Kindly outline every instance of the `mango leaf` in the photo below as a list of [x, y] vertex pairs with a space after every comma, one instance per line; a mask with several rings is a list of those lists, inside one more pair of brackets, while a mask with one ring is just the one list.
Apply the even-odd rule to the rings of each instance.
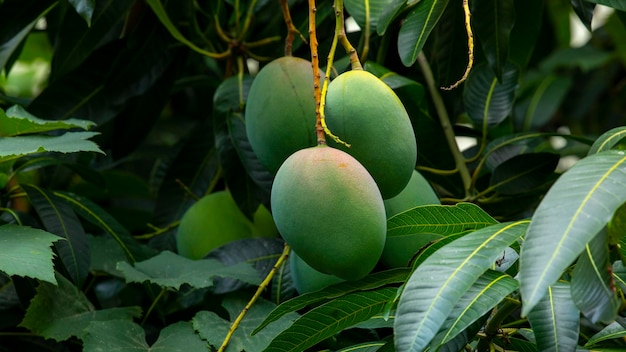
[[54, 254], [50, 246], [55, 242], [61, 240], [61, 238], [45, 231], [24, 226], [20, 226], [9, 224], [0, 226], [0, 270], [8, 275], [13, 275], [29, 277], [48, 282], [56, 285], [57, 281], [54, 274], [53, 258]]
[[538, 41], [539, 34], [542, 27], [542, 18], [545, 5], [544, 1], [540, 0], [529, 0], [525, 1], [514, 1], [515, 9], [515, 23], [511, 32], [509, 42], [509, 57], [511, 61], [518, 65], [522, 71], [527, 67]]
[[422, 351], [432, 341], [460, 298], [464, 295], [485, 271], [493, 265], [496, 260], [507, 247], [525, 233], [529, 221], [497, 224], [470, 233], [451, 242], [428, 257], [413, 273], [407, 282], [399, 302], [394, 326], [395, 336], [395, 346], [399, 352], [409, 351], [413, 352]]
[[73, 6], [75, 10], [86, 22], [88, 26], [91, 26], [92, 17], [96, 3], [95, 0], [67, 0]]
[[[261, 332], [254, 335], [250, 335], [253, 330], [267, 315], [276, 306], [270, 302], [262, 299], [255, 302], [255, 303], [246, 314], [233, 335], [225, 351], [227, 352], [232, 351], [261, 352], [268, 346], [271, 340], [281, 332], [289, 327], [300, 316], [295, 313], [287, 314], [271, 324]], [[212, 311], [200, 311], [193, 317], [192, 322], [194, 328], [200, 336], [215, 348], [219, 348], [222, 342], [226, 336], [233, 321], [239, 314], [243, 310], [249, 299], [248, 297], [236, 297], [230, 296], [224, 300], [223, 305], [229, 313], [230, 321], [224, 319]]]
[[509, 40], [511, 32], [515, 22], [515, 4], [513, 0], [489, 0], [487, 1], [480, 1], [475, 3], [472, 13], [475, 34], [479, 38], [483, 51], [491, 69], [500, 83], [504, 83], [504, 74], [509, 52]]
[[437, 346], [442, 346], [450, 341], [460, 333], [468, 328], [486, 314], [511, 293], [517, 289], [518, 283], [515, 279], [508, 275], [490, 269], [483, 274], [457, 302], [431, 345], [435, 350]]
[[534, 332], [537, 345], [540, 351], [575, 351], [578, 340], [580, 319], [578, 310], [572, 300], [570, 285], [564, 282], [558, 282], [548, 288], [547, 293], [532, 309], [528, 314], [528, 319]]
[[614, 9], [622, 11], [626, 11], [626, 3], [620, 0], [586, 0], [586, 1], [597, 4], [603, 5], [614, 8]]
[[385, 287], [376, 290], [351, 293], [333, 300], [309, 311], [299, 318], [289, 327], [276, 336], [265, 350], [269, 352], [280, 351], [303, 351], [323, 340], [334, 335], [338, 332], [354, 325], [382, 312], [389, 300], [393, 299], [396, 293], [396, 287]]
[[559, 155], [551, 153], [534, 153], [530, 154], [523, 154], [515, 156], [505, 161], [496, 167], [490, 179], [490, 187], [502, 194], [511, 195], [523, 193], [530, 191], [546, 183], [554, 173], [560, 159]]
[[398, 50], [402, 63], [408, 67], [413, 65], [422, 49], [430, 33], [437, 23], [444, 11], [449, 1], [450, 0], [422, 0], [408, 13], [398, 34]]
[[0, 108], [0, 136], [7, 137], [25, 134], [29, 134], [53, 131], [54, 130], [66, 130], [74, 128], [89, 129], [95, 126], [95, 123], [87, 120], [71, 119], [62, 121], [46, 120], [41, 119], [29, 113], [22, 107], [18, 105], [14, 105], [5, 112]]
[[576, 14], [581, 21], [590, 32], [592, 31], [591, 25], [594, 11], [596, 5], [588, 1], [584, 0], [570, 0], [573, 9]]
[[367, 27], [371, 33], [377, 29], [378, 19], [386, 8], [393, 0], [344, 0], [344, 6], [347, 11], [355, 20], [364, 33]]
[[503, 72], [500, 81], [496, 76], [491, 68], [485, 64], [478, 64], [470, 73], [465, 84], [463, 92], [463, 100], [468, 114], [477, 127], [482, 127], [484, 132], [486, 128], [495, 126], [502, 122], [511, 113], [515, 96], [515, 92], [518, 82], [518, 70], [512, 63], [502, 67]]
[[47, 339], [53, 339], [57, 341], [63, 341], [75, 337], [82, 338], [86, 332], [85, 328], [93, 321], [117, 320], [124, 319], [130, 321], [134, 318], [138, 318], [141, 314], [141, 309], [137, 307], [128, 307], [97, 310], [85, 295], [69, 281], [62, 276], [58, 276], [58, 287], [48, 283], [41, 283], [37, 288], [37, 292], [30, 304], [22, 321], [19, 326], [27, 328], [32, 332]]
[[16, 159], [25, 155], [47, 152], [51, 152], [70, 153], [82, 151], [104, 153], [96, 144], [88, 139], [100, 133], [94, 132], [68, 132], [59, 136], [41, 136], [35, 135], [11, 137], [0, 138], [0, 162]]
[[141, 245], [133, 238], [128, 230], [121, 225], [118, 221], [96, 204], [88, 199], [68, 192], [53, 192], [54, 195], [63, 199], [71, 205], [76, 213], [83, 218], [104, 231], [115, 239], [118, 244], [123, 250], [128, 260], [132, 263], [138, 260], [146, 259], [156, 254], [156, 251], [148, 247]]
[[379, 16], [377, 20], [377, 24], [376, 28], [377, 32], [380, 36], [384, 35], [388, 27], [391, 23], [403, 10], [407, 8], [407, 0], [391, 0], [388, 4], [383, 10]]
[[621, 339], [626, 336], [626, 328], [616, 321], [603, 328], [602, 330], [591, 336], [587, 342], [584, 347], [587, 348], [591, 348], [595, 345], [601, 342], [609, 340], [617, 339]]
[[431, 255], [436, 252], [441, 248], [445, 246], [449, 243], [472, 232], [472, 230], [468, 230], [470, 231], [465, 231], [448, 235], [444, 237], [434, 241], [431, 244], [424, 246], [426, 248], [421, 248], [419, 252], [415, 256], [412, 263], [412, 268], [415, 269], [420, 265]]
[[62, 199], [39, 187], [34, 185], [22, 184], [22, 187], [27, 194], [34, 208], [45, 227], [47, 231], [55, 234], [65, 239], [65, 241], [55, 243], [55, 247], [63, 265], [74, 282], [78, 287], [82, 287], [86, 278], [89, 273], [90, 255], [87, 237], [80, 221], [70, 205], [63, 201]]
[[471, 203], [459, 203], [453, 206], [431, 205], [419, 206], [398, 214], [389, 218], [387, 222], [387, 237], [404, 236], [416, 233], [432, 233], [439, 234], [444, 236], [460, 232], [479, 229], [497, 223], [497, 221], [479, 207]]
[[[489, 317], [489, 314], [485, 314], [472, 324], [449, 341], [442, 345], [437, 348], [436, 351], [441, 352], [458, 352], [463, 350], [468, 343], [472, 341], [481, 330], [483, 328]], [[438, 337], [443, 334], [441, 333], [435, 338], [439, 338]]]
[[520, 269], [521, 291], [523, 300], [522, 315], [526, 316], [545, 294], [548, 287], [558, 280], [562, 273], [578, 256], [585, 248], [587, 244], [609, 221], [618, 207], [626, 201], [626, 157], [624, 152], [607, 151], [586, 157], [577, 163], [560, 177], [547, 193], [535, 211], [520, 256]]
[[621, 301], [611, 287], [613, 281], [612, 270], [607, 270], [610, 264], [609, 251], [607, 240], [607, 234], [606, 230], [601, 230], [585, 247], [582, 253], [579, 257], [572, 273], [571, 284], [571, 293], [573, 301], [581, 312], [593, 323], [601, 322], [606, 323], [612, 322], [615, 318], [620, 307]]
[[626, 136], [626, 126], [619, 126], [621, 127], [616, 127], [604, 133], [597, 138], [589, 150], [587, 155], [596, 154], [603, 151], [609, 150], [620, 143]]
[[542, 126], [548, 122], [561, 104], [567, 93], [572, 83], [572, 77], [568, 76], [553, 74], [543, 74], [540, 79], [529, 93], [518, 98], [514, 111], [515, 122], [521, 128], [526, 131], [535, 129]]
[[383, 346], [389, 342], [385, 341], [373, 341], [371, 342], [367, 342], [354, 345], [337, 350], [337, 352], [377, 352]]
[[207, 344], [193, 330], [191, 323], [182, 321], [170, 325], [162, 329], [156, 342], [150, 346], [147, 343], [144, 329], [140, 325], [128, 320], [109, 320], [107, 321], [94, 321], [89, 324], [86, 330], [87, 334], [83, 338], [83, 351], [88, 352], [100, 352], [107, 351], [126, 352], [157, 351], [180, 352], [205, 352], [209, 350]]
[[321, 290], [304, 294], [287, 301], [278, 306], [268, 314], [266, 318], [251, 334], [256, 334], [271, 322], [275, 321], [286, 314], [292, 312], [317, 304], [355, 292], [374, 289], [381, 287], [388, 284], [395, 284], [404, 282], [410, 273], [409, 269], [399, 268], [370, 274], [362, 279], [355, 281], [346, 281], [329, 286]]
[[116, 269], [122, 272], [127, 282], [134, 282], [138, 283], [149, 282], [165, 288], [179, 290], [182, 285], [187, 284], [195, 288], [207, 288], [213, 286], [213, 281], [215, 277], [228, 277], [237, 279], [252, 284], [256, 285], [260, 284], [261, 279], [250, 264], [242, 263], [230, 266], [226, 266], [216, 260], [211, 259], [193, 260], [183, 257], [169, 251], [164, 251], [147, 260], [137, 263], [133, 266], [126, 262], [119, 262]]

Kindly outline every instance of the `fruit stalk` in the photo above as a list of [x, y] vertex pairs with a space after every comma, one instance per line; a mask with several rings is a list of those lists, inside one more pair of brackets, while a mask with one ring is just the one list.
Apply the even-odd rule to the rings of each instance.
[[343, 0], [335, 0], [333, 6], [335, 11], [336, 21], [336, 27], [335, 36], [339, 41], [349, 55], [351, 64], [351, 68], [354, 70], [362, 69], [362, 66], [358, 54], [356, 50], [351, 44], [346, 36], [344, 15], [343, 8]]
[[317, 144], [319, 145], [326, 144], [324, 129], [322, 125], [320, 109], [321, 103], [320, 75], [319, 68], [318, 43], [316, 35], [316, 7], [315, 0], [308, 0], [309, 8], [309, 35], [311, 56], [311, 60], [313, 72], [314, 96], [315, 98], [316, 125]]
[[279, 0], [281, 9], [283, 13], [284, 20], [287, 27], [287, 36], [285, 40], [285, 45], [284, 52], [285, 56], [292, 56], [292, 48], [294, 37], [296, 33], [300, 35], [302, 40], [306, 42], [305, 38], [301, 34], [294, 25], [292, 20], [288, 6], [288, 0]]

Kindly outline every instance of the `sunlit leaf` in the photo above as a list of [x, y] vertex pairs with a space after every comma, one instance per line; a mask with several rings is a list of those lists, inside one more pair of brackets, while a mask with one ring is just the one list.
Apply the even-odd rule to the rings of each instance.
[[584, 158], [563, 174], [550, 189], [534, 213], [520, 256], [520, 275], [523, 304], [522, 314], [526, 315], [546, 293], [548, 287], [558, 280], [562, 273], [578, 256], [584, 249], [587, 243], [608, 223], [616, 209], [626, 201], [626, 157], [623, 152], [607, 151]]
[[512, 111], [518, 80], [518, 70], [514, 65], [510, 64], [502, 67], [502, 75], [500, 83], [493, 71], [485, 64], [481, 64], [473, 68], [468, 77], [463, 90], [463, 101], [465, 105], [469, 116], [478, 128], [492, 127], [503, 121]]
[[419, 53], [422, 49], [432, 30], [445, 10], [449, 0], [422, 0], [408, 13], [398, 34], [398, 52], [402, 61], [405, 66], [411, 66], [416, 60]]
[[88, 139], [100, 134], [95, 132], [67, 132], [59, 136], [32, 135], [0, 138], [0, 162], [17, 158], [21, 156], [38, 153], [48, 152], [73, 153], [83, 151], [104, 153], [96, 144]]
[[476, 230], [497, 223], [497, 221], [479, 207], [471, 203], [459, 203], [453, 206], [431, 205], [419, 206], [395, 215], [388, 219], [387, 224], [387, 237], [403, 236], [418, 233], [433, 233], [443, 235], [448, 235], [469, 230]]
[[58, 341], [66, 340], [72, 337], [82, 338], [86, 332], [85, 328], [93, 321], [120, 320], [130, 321], [134, 318], [138, 318], [141, 314], [141, 309], [137, 307], [123, 307], [97, 310], [85, 295], [69, 281], [61, 276], [58, 276], [58, 287], [44, 282], [38, 286], [36, 295], [31, 302], [25, 315], [19, 326], [27, 328], [32, 332], [40, 336]]
[[621, 127], [616, 127], [604, 133], [597, 138], [589, 150], [588, 155], [595, 154], [603, 151], [610, 150], [619, 143], [626, 137], [626, 126], [619, 126]]
[[18, 105], [14, 105], [5, 112], [0, 109], [0, 136], [6, 137], [19, 135], [53, 131], [54, 130], [66, 130], [74, 128], [81, 128], [86, 130], [95, 126], [95, 123], [87, 120], [69, 119], [61, 121], [51, 120], [43, 120], [29, 113], [22, 107]]
[[280, 333], [269, 345], [265, 351], [269, 352], [276, 351], [303, 351], [312, 346], [344, 329], [366, 320], [382, 311], [388, 301], [396, 295], [396, 288], [386, 287], [377, 290], [356, 292], [335, 299], [311, 310], [300, 317], [291, 326]]
[[612, 274], [612, 270], [606, 270], [610, 266], [610, 262], [606, 231], [603, 230], [594, 237], [585, 247], [578, 259], [572, 273], [571, 286], [571, 293], [573, 301], [581, 312], [593, 323], [601, 322], [605, 323], [609, 323], [614, 320], [620, 307], [621, 301], [610, 286], [613, 279]]
[[353, 17], [362, 30], [365, 31], [365, 28], [369, 26], [369, 32], [376, 31], [379, 17], [387, 7], [393, 0], [345, 0], [344, 3], [345, 8], [349, 14]]
[[569, 283], [559, 282], [547, 288], [547, 293], [533, 308], [528, 314], [528, 318], [535, 335], [539, 350], [547, 352], [552, 351], [574, 351], [577, 345], [579, 332], [579, 312], [572, 300], [570, 292], [570, 287]]
[[407, 282], [399, 302], [394, 326], [395, 336], [395, 344], [398, 351], [421, 351], [430, 343], [453, 310], [455, 305], [458, 301], [484, 272], [493, 265], [496, 260], [507, 247], [525, 233], [529, 221], [497, 224], [470, 233], [451, 242], [428, 257], [413, 273]]
[[54, 272], [53, 260], [54, 254], [50, 246], [55, 242], [61, 240], [61, 237], [55, 235], [42, 230], [32, 228], [8, 224], [0, 226], [0, 270], [9, 275], [14, 275], [34, 278], [54, 284], [57, 284]]
[[508, 59], [510, 34], [515, 22], [515, 4], [513, 0], [489, 0], [487, 1], [479, 1], [474, 4], [472, 13], [472, 17], [475, 33], [478, 38], [490, 67], [500, 83], [504, 82], [505, 65]]
[[168, 251], [164, 251], [146, 261], [138, 262], [133, 266], [126, 262], [119, 262], [116, 269], [123, 273], [127, 282], [138, 282], [136, 283], [149, 282], [167, 288], [179, 290], [182, 285], [186, 284], [196, 288], [205, 288], [213, 286], [213, 281], [215, 277], [228, 277], [237, 279], [252, 284], [259, 284], [261, 279], [255, 270], [248, 263], [242, 263], [230, 266], [226, 266], [216, 260], [212, 259], [191, 260]]

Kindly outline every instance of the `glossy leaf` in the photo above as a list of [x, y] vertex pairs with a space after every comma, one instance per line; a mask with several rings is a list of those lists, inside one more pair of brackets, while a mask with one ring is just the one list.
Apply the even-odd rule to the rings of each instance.
[[573, 301], [581, 312], [593, 323], [601, 322], [605, 323], [609, 323], [614, 320], [618, 312], [621, 302], [611, 286], [613, 282], [612, 270], [607, 270], [610, 265], [609, 250], [607, 240], [607, 233], [603, 230], [594, 237], [585, 247], [578, 259], [572, 273], [571, 286], [571, 293]]
[[597, 4], [604, 5], [608, 7], [614, 8], [614, 9], [622, 11], [626, 11], [626, 3], [620, 0], [586, 0], [586, 1]]
[[97, 144], [88, 139], [100, 134], [95, 132], [68, 132], [58, 136], [34, 135], [0, 138], [0, 162], [17, 158], [21, 156], [45, 152], [72, 153], [82, 151], [104, 153]]
[[468, 114], [476, 126], [480, 128], [492, 127], [499, 124], [511, 113], [515, 96], [515, 92], [518, 82], [518, 70], [514, 65], [510, 64], [502, 67], [502, 73], [501, 82], [499, 82], [493, 71], [488, 66], [483, 64], [475, 67], [470, 73], [464, 87], [463, 96], [463, 101], [466, 107]]
[[62, 238], [45, 231], [24, 226], [20, 226], [9, 224], [0, 226], [0, 271], [12, 276], [30, 277], [57, 285], [57, 281], [54, 274], [53, 258], [54, 254], [50, 246], [55, 242], [61, 240]]
[[434, 27], [443, 13], [449, 1], [450, 0], [422, 0], [408, 13], [398, 34], [398, 50], [402, 63], [406, 66], [412, 66]]
[[448, 235], [469, 230], [476, 230], [497, 223], [497, 221], [479, 207], [470, 203], [460, 203], [452, 206], [432, 205], [419, 206], [396, 215], [388, 219], [387, 224], [387, 237], [403, 236], [418, 233], [433, 233], [443, 235]]
[[122, 320], [130, 321], [134, 318], [138, 318], [141, 314], [141, 309], [137, 307], [123, 307], [97, 310], [85, 295], [68, 280], [59, 276], [58, 287], [48, 283], [43, 283], [38, 286], [36, 295], [31, 302], [20, 326], [27, 328], [32, 332], [40, 336], [58, 341], [68, 340], [72, 337], [82, 338], [86, 332], [85, 328], [93, 321]]
[[117, 266], [117, 270], [121, 271], [124, 275], [127, 282], [138, 282], [136, 283], [149, 282], [167, 288], [179, 290], [182, 285], [186, 284], [196, 288], [203, 288], [212, 287], [215, 277], [229, 277], [244, 281], [253, 284], [259, 284], [261, 279], [253, 268], [248, 263], [242, 263], [230, 266], [225, 265], [216, 260], [212, 259], [192, 260], [178, 255], [169, 251], [164, 251], [147, 260], [135, 263], [134, 267], [126, 262], [119, 262]]
[[621, 152], [608, 151], [589, 156], [581, 160], [561, 176], [547, 193], [534, 213], [520, 256], [520, 275], [523, 304], [522, 314], [526, 315], [545, 294], [548, 287], [558, 280], [562, 273], [578, 256], [585, 248], [586, 244], [608, 223], [616, 209], [626, 201], [626, 156]]
[[74, 8], [77, 13], [84, 19], [88, 26], [91, 26], [92, 21], [92, 17], [96, 4], [96, 0], [67, 0]]
[[403, 10], [407, 8], [406, 0], [390, 0], [389, 4], [385, 7], [377, 20], [377, 26], [376, 30], [379, 35], [384, 35], [389, 26], [392, 22]]
[[595, 345], [604, 341], [615, 339], [620, 339], [626, 337], [626, 328], [616, 321], [617, 322], [613, 322], [605, 327], [600, 331], [590, 337], [584, 347], [587, 348], [591, 348]]
[[475, 33], [481, 43], [483, 51], [491, 69], [500, 83], [504, 84], [505, 78], [505, 66], [508, 60], [510, 35], [515, 22], [515, 7], [514, 0], [490, 0], [475, 2], [472, 14], [472, 17]]
[[463, 331], [468, 328], [491, 310], [507, 296], [517, 289], [518, 283], [515, 279], [508, 275], [496, 271], [488, 270], [481, 276], [459, 300], [450, 314], [444, 323], [434, 342], [431, 346], [434, 347], [446, 344]]
[[591, 25], [594, 11], [596, 5], [594, 3], [584, 0], [570, 0], [570, 2], [574, 11], [578, 17], [588, 30], [591, 31], [592, 29]]
[[399, 302], [394, 326], [395, 344], [398, 351], [421, 351], [430, 343], [453, 310], [456, 303], [470, 288], [487, 269], [491, 267], [503, 250], [525, 233], [528, 223], [527, 221], [494, 225], [478, 230], [459, 238], [446, 245], [428, 257], [413, 273], [407, 282]]
[[352, 16], [363, 31], [365, 31], [366, 27], [369, 27], [370, 32], [376, 31], [378, 23], [378, 19], [386, 8], [393, 0], [345, 0], [344, 3], [345, 10], [347, 10], [348, 14]]
[[329, 286], [321, 290], [304, 294], [287, 301], [275, 308], [257, 328], [251, 333], [254, 334], [258, 332], [270, 323], [276, 320], [287, 313], [299, 310], [309, 306], [318, 304], [358, 291], [375, 289], [383, 286], [387, 284], [395, 284], [404, 282], [410, 273], [408, 269], [402, 268], [373, 273], [357, 281], [346, 281]]
[[380, 351], [378, 350], [388, 342], [382, 341], [373, 341], [371, 342], [367, 342], [343, 348], [344, 349], [337, 350], [337, 352], [375, 352]]
[[61, 121], [54, 121], [41, 119], [29, 113], [23, 107], [15, 105], [6, 110], [6, 113], [0, 109], [0, 136], [7, 137], [28, 134], [47, 132], [58, 130], [66, 130], [78, 128], [88, 130], [96, 125], [92, 122], [87, 120], [73, 119], [69, 119]]
[[513, 195], [528, 192], [545, 183], [553, 173], [558, 164], [560, 158], [559, 155], [550, 153], [534, 153], [530, 154], [523, 154], [515, 156], [505, 161], [496, 167], [490, 179], [490, 187], [502, 194]]
[[412, 260], [412, 268], [415, 269], [420, 265], [431, 255], [436, 252], [441, 248], [445, 246], [451, 242], [472, 232], [472, 230], [469, 230], [448, 235], [432, 242], [431, 244], [426, 245], [417, 252]]
[[291, 326], [280, 333], [269, 345], [264, 351], [270, 352], [279, 351], [303, 351], [312, 346], [344, 329], [366, 320], [383, 311], [386, 303], [395, 296], [396, 288], [386, 287], [377, 290], [357, 292], [342, 296], [309, 311], [296, 320]]
[[540, 351], [575, 351], [578, 341], [580, 319], [579, 312], [572, 300], [570, 292], [570, 285], [563, 282], [559, 282], [549, 287], [546, 294], [528, 314], [528, 318], [535, 335], [537, 345]]
[[60, 259], [72, 280], [78, 287], [82, 287], [87, 276], [89, 274], [90, 254], [87, 237], [78, 217], [74, 212], [71, 206], [66, 203], [60, 198], [45, 190], [35, 185], [22, 184], [21, 186], [27, 194], [34, 208], [42, 222], [46, 230], [59, 236], [66, 240], [54, 244]]
[[588, 155], [594, 154], [611, 149], [623, 140], [626, 136], [626, 126], [619, 126], [621, 127], [616, 127], [604, 133], [597, 138], [589, 150]]
[[515, 107], [514, 112], [516, 123], [524, 130], [531, 130], [543, 126], [550, 120], [565, 97], [568, 90], [572, 83], [571, 77], [552, 74], [542, 76], [540, 81], [531, 93], [525, 96], [519, 98], [518, 102]]

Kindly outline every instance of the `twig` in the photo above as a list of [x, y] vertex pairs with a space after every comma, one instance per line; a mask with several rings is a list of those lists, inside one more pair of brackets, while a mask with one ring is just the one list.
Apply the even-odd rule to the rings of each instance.
[[288, 0], [279, 0], [281, 9], [283, 13], [283, 15], [288, 32], [285, 41], [285, 47], [284, 51], [286, 56], [292, 56], [292, 47], [295, 33], [297, 33], [303, 41], [304, 43], [308, 43], [306, 39], [294, 25], [292, 20], [288, 6]]
[[468, 38], [468, 63], [465, 71], [462, 77], [456, 82], [450, 86], [446, 87], [442, 87], [443, 90], [451, 90], [457, 87], [466, 80], [473, 65], [474, 57], [474, 45], [473, 34], [471, 26], [471, 13], [468, 4], [468, 0], [463, 0], [463, 5], [465, 26]]

